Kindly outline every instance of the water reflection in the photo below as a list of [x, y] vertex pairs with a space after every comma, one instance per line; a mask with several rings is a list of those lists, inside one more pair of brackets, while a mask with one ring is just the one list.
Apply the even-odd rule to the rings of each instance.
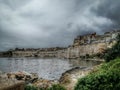
[[76, 60], [72, 60], [56, 59], [46, 59], [30, 58], [0, 58], [0, 70], [6, 72], [24, 71], [36, 73], [38, 73], [39, 76], [46, 79], [51, 79], [51, 80], [55, 79], [59, 79], [59, 78], [64, 71], [65, 73], [65, 71], [77, 66], [89, 67], [102, 63], [100, 62], [92, 61]]
[[87, 60], [75, 59], [71, 59], [70, 61], [69, 59], [69, 63], [73, 66], [71, 67], [80, 67], [78, 66], [87, 67], [92, 67], [96, 65], [98, 65], [103, 62], [99, 61], [92, 61], [94, 60], [90, 61], [92, 60]]

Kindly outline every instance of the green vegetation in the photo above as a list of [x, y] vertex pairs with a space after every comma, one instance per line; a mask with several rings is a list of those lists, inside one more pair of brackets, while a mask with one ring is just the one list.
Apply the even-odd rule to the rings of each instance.
[[56, 85], [54, 85], [50, 88], [47, 90], [66, 90], [64, 87], [58, 84]]
[[48, 88], [38, 88], [31, 85], [27, 85], [25, 88], [25, 90], [66, 90], [64, 87], [58, 84], [54, 85], [52, 87]]
[[120, 58], [118, 58], [108, 63], [104, 63], [96, 72], [92, 73], [91, 73], [87, 76], [81, 79], [79, 79], [79, 80], [76, 86], [75, 85], [75, 90], [120, 90]]
[[105, 55], [104, 56], [104, 60], [105, 58], [106, 62], [108, 62], [115, 59], [115, 58], [120, 56], [120, 33], [117, 37], [117, 43], [111, 48], [107, 50], [106, 51]]
[[26, 87], [25, 85], [25, 90], [38, 90], [38, 88], [31, 85], [27, 85]]
[[102, 67], [100, 67], [92, 73], [91, 73], [85, 77], [78, 80], [78, 82], [75, 87], [75, 90], [120, 90], [120, 57], [119, 59], [120, 55], [120, 33], [117, 37], [117, 43], [111, 48], [107, 50], [106, 49], [105, 55], [103, 55], [106, 62], [107, 62], [109, 63], [105, 63], [100, 66]]

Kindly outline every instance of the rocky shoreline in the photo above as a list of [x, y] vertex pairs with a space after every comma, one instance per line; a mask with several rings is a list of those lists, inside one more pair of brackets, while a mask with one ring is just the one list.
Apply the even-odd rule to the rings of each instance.
[[20, 72], [15, 72], [5, 73], [1, 72], [0, 75], [0, 90], [2, 90], [2, 88], [6, 87], [10, 87], [12, 85], [16, 85], [16, 83], [21, 82], [25, 84], [23, 85], [32, 85], [37, 87], [40, 88], [42, 87], [43, 88], [51, 87], [53, 84], [57, 84], [57, 81], [42, 79], [44, 78], [39, 78], [37, 74], [35, 73], [30, 73], [23, 71], [18, 71]]
[[95, 71], [100, 65], [97, 65], [93, 67], [76, 67], [70, 70], [69, 70], [62, 74], [61, 79], [60, 77], [59, 83], [64, 86], [67, 90], [74, 90], [74, 88], [79, 78], [83, 78], [84, 77], [90, 73]]
[[7, 85], [9, 88], [9, 82], [11, 83], [12, 81], [12, 84], [15, 84], [15, 80], [17, 82], [21, 82], [25, 84], [23, 85], [32, 85], [39, 88], [46, 88], [50, 87], [55, 84], [59, 84], [63, 86], [68, 90], [73, 90], [74, 87], [77, 82], [78, 79], [83, 77], [87, 75], [92, 71], [93, 71], [93, 68], [94, 70], [96, 66], [94, 67], [88, 67], [90, 68], [82, 67], [76, 67], [69, 70], [63, 73], [59, 80], [48, 80], [41, 78], [40, 79], [36, 73], [30, 73], [23, 71], [16, 72], [4, 73], [0, 72], [0, 90], [1, 90], [2, 87], [3, 89], [4, 84], [3, 86], [2, 84], [4, 80], [4, 83], [8, 83], [6, 84], [5, 85]]

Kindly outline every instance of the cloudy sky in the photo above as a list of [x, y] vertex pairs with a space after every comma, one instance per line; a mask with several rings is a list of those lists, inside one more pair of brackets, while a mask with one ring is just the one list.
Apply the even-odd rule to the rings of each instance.
[[103, 33], [103, 32], [112, 30], [114, 28], [119, 28], [120, 20], [120, 0], [0, 0], [0, 50], [8, 50], [8, 49], [17, 47], [30, 48], [30, 47], [35, 48], [51, 47], [60, 46], [66, 46], [72, 44], [74, 38], [78, 35], [92, 32]]

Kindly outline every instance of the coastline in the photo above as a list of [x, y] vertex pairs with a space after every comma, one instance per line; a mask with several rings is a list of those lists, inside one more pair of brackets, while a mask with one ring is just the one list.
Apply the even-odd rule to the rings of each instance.
[[[73, 90], [74, 87], [77, 82], [78, 79], [83, 77], [87, 75], [91, 72], [97, 68], [95, 67], [99, 67], [99, 65], [97, 65], [95, 66], [87, 68], [89, 67], [76, 67], [69, 70], [68, 70], [62, 74], [59, 80], [48, 80], [41, 78], [40, 79], [36, 73], [36, 76], [26, 79], [25, 78], [32, 75], [32, 73], [28, 73], [23, 71], [14, 73], [10, 72], [12, 73], [4, 73], [3, 77], [2, 75], [1, 77], [2, 73], [0, 76], [1, 78], [4, 77], [3, 79], [7, 80], [6, 81], [6, 83], [9, 83], [7, 82], [8, 80], [12, 81], [17, 80], [17, 81], [21, 81], [23, 85], [24, 84], [30, 84], [36, 87], [43, 87], [45, 88], [50, 87], [55, 84], [59, 84], [63, 86], [68, 90]], [[19, 80], [17, 79], [15, 75], [18, 75], [20, 77], [24, 77], [24, 79]], [[15, 83], [13, 83], [13, 86], [17, 84]], [[31, 81], [30, 79], [32, 79], [32, 83]], [[20, 73], [22, 74], [19, 74]], [[9, 88], [9, 85], [8, 86]]]
[[120, 30], [116, 30], [116, 31], [107, 32], [101, 35], [99, 35], [95, 33], [79, 36], [78, 36], [74, 39], [73, 44], [66, 47], [57, 47], [41, 48], [18, 48], [7, 50], [9, 51], [0, 52], [0, 57], [31, 57], [46, 58], [50, 57], [55, 58], [59, 58], [72, 59], [76, 59], [82, 57], [86, 58], [87, 57], [93, 57], [95, 54], [95, 56], [99, 55], [98, 56], [104, 53], [106, 49], [111, 48], [114, 44], [115, 46], [116, 40], [117, 35], [120, 33]]

